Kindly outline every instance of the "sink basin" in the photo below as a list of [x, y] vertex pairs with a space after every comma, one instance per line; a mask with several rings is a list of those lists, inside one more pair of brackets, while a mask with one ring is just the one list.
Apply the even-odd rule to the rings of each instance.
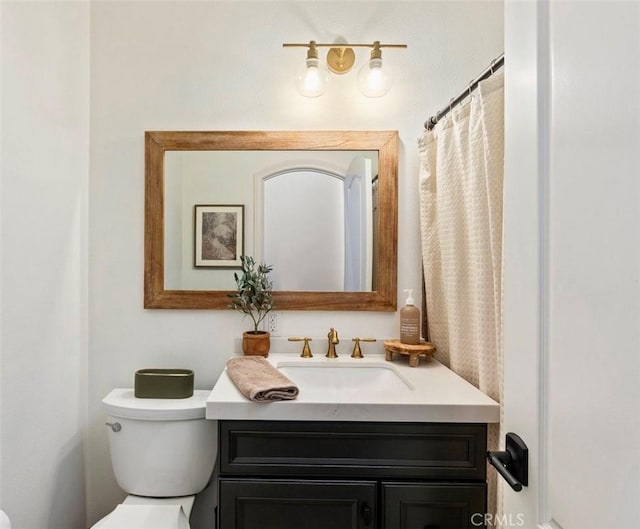
[[299, 361], [295, 360], [277, 362], [277, 368], [303, 390], [310, 397], [325, 395], [347, 399], [351, 396], [367, 396], [376, 399], [387, 396], [413, 392], [414, 387], [408, 379], [403, 375], [391, 363], [364, 361], [344, 363]]

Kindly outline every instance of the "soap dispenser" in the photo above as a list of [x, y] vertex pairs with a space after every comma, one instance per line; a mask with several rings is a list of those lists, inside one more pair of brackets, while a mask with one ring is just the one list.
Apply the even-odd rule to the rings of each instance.
[[420, 311], [414, 304], [413, 294], [413, 289], [405, 289], [404, 292], [408, 293], [405, 306], [400, 310], [400, 342], [409, 345], [420, 345]]

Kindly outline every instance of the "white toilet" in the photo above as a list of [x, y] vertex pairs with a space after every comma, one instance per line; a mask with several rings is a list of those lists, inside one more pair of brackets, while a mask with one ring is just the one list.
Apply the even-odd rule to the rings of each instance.
[[0, 510], [0, 529], [11, 529], [11, 525], [10, 521], [8, 517], [4, 511]]
[[114, 389], [102, 401], [108, 412], [107, 426], [112, 465], [118, 484], [129, 496], [108, 515], [93, 525], [92, 529], [189, 529], [189, 518], [196, 494], [208, 484], [214, 467], [217, 447], [216, 422], [205, 419], [206, 400], [210, 392], [206, 390], [195, 390], [192, 397], [184, 399], [141, 399], [134, 397], [134, 389]]

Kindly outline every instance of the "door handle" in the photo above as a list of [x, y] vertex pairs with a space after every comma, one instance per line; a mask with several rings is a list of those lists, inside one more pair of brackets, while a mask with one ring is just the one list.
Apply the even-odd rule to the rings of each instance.
[[364, 502], [361, 507], [361, 515], [365, 526], [369, 526], [371, 522], [372, 516], [371, 509], [366, 502]]
[[518, 492], [522, 490], [523, 486], [528, 486], [528, 447], [520, 437], [514, 433], [506, 433], [506, 451], [491, 451], [487, 452], [487, 458], [490, 464], [495, 467], [499, 474], [504, 478], [514, 491]]

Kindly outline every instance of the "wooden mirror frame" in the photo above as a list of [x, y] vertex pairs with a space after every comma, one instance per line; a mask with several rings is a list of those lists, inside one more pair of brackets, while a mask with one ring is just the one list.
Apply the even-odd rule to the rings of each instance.
[[166, 151], [239, 150], [297, 150], [324, 151], [335, 150], [378, 151], [378, 216], [377, 225], [378, 243], [375, 258], [378, 264], [375, 291], [367, 292], [289, 291], [273, 291], [275, 310], [395, 311], [397, 304], [397, 205], [398, 131], [146, 131], [145, 136], [145, 190], [144, 309], [229, 309], [229, 290], [204, 291], [198, 290], [164, 290], [164, 163]]

